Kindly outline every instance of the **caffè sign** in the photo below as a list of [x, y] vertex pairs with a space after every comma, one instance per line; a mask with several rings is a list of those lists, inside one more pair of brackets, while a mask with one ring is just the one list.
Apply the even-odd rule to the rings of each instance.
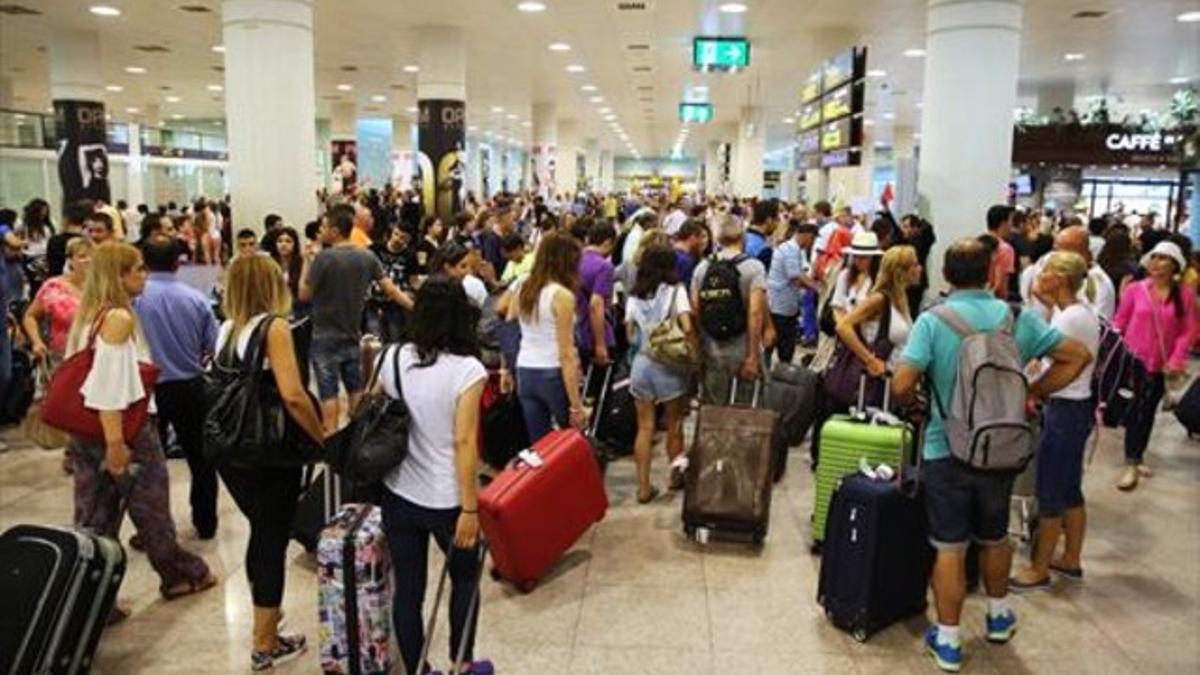
[[1047, 126], [1019, 126], [1015, 129], [1013, 145], [1013, 163], [1027, 165], [1114, 166], [1180, 167], [1183, 161], [1183, 146], [1190, 128], [1155, 130], [1117, 125], [1051, 125]]
[[1178, 137], [1173, 134], [1155, 131], [1143, 133], [1110, 133], [1105, 139], [1105, 146], [1111, 151], [1171, 152], [1178, 141]]

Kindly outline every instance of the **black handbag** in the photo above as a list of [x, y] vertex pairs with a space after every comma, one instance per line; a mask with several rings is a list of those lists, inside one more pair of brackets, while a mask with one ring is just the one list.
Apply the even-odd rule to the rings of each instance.
[[324, 455], [322, 445], [314, 441], [293, 421], [284, 404], [272, 371], [263, 367], [266, 356], [266, 335], [272, 322], [281, 317], [269, 316], [262, 320], [251, 335], [244, 360], [236, 355], [236, 336], [231, 334], [226, 344], [204, 377], [208, 408], [204, 422], [204, 454], [213, 463], [260, 467], [297, 467], [321, 460]]
[[393, 360], [393, 374], [399, 398], [393, 399], [377, 387], [380, 368], [388, 352], [382, 354], [361, 401], [352, 414], [349, 425], [339, 433], [328, 458], [329, 463], [337, 473], [351, 481], [361, 483], [374, 483], [380, 481], [391, 471], [403, 462], [408, 454], [408, 437], [411, 417], [403, 398], [399, 361], [400, 344], [389, 347]]

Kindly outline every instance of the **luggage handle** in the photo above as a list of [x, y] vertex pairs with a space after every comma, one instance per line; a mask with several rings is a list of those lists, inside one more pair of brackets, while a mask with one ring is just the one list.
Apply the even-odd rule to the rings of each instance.
[[[471, 599], [467, 615], [467, 624], [464, 628], [463, 634], [455, 656], [452, 673], [459, 674], [464, 659], [467, 641], [471, 637], [477, 623], [474, 616], [478, 610], [482, 590], [480, 584], [485, 566], [488, 547], [488, 542], [481, 537], [477, 543], [479, 563], [479, 571], [477, 579], [476, 590]], [[440, 576], [432, 610], [427, 621], [421, 654], [417, 668], [422, 673], [427, 660], [437, 624], [437, 616], [444, 593], [447, 579], [449, 575], [449, 566], [455, 554], [462, 554], [451, 541]]]
[[868, 380], [868, 376], [865, 372], [860, 375], [857, 406], [852, 412], [852, 416], [856, 417], [873, 425], [879, 424], [881, 418], [887, 419], [883, 415], [890, 415], [891, 381], [893, 374], [889, 369], [882, 377], [883, 383], [883, 398], [880, 415], [870, 416], [866, 406], [866, 387]]
[[[752, 389], [751, 408], [757, 408], [760, 396], [763, 386], [762, 378], [755, 380]], [[730, 393], [728, 405], [732, 407], [737, 403], [737, 394], [738, 382], [742, 379], [736, 376], [731, 381]]]
[[[603, 410], [605, 406], [613, 372], [614, 364], [610, 363], [606, 368], [600, 391], [592, 406], [592, 418], [586, 432], [589, 437], [595, 438], [598, 432]], [[596, 365], [592, 362], [588, 368], [583, 384], [583, 394], [582, 398], [586, 398], [588, 386], [591, 382]]]

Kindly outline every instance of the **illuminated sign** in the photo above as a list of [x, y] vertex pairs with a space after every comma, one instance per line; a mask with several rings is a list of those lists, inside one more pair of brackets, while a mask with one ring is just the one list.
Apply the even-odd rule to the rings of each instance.
[[812, 102], [821, 97], [823, 92], [822, 83], [822, 73], [818, 72], [811, 75], [801, 90], [801, 102], [806, 104]]
[[821, 113], [821, 106], [817, 103], [813, 103], [805, 106], [801, 111], [799, 118], [799, 127], [801, 131], [806, 131], [820, 126], [822, 120]]
[[854, 50], [849, 50], [829, 60], [824, 66], [823, 81], [825, 91], [830, 91], [853, 79], [854, 74], [855, 56]]
[[843, 87], [823, 98], [822, 108], [822, 119], [825, 121], [831, 121], [844, 116], [849, 115], [853, 112], [851, 92], [851, 87]]
[[690, 123], [707, 123], [711, 121], [713, 117], [713, 106], [709, 103], [685, 103], [679, 104], [679, 117], [681, 122]]
[[1176, 136], [1169, 134], [1163, 134], [1159, 132], [1152, 132], [1148, 133], [1112, 133], [1105, 138], [1105, 146], [1110, 150], [1141, 151], [1158, 152], [1171, 149], [1167, 146], [1174, 146], [1176, 142]]
[[814, 130], [800, 134], [797, 138], [797, 149], [801, 154], [819, 153], [821, 148], [821, 134], [819, 130]]
[[745, 69], [750, 65], [750, 44], [747, 39], [739, 37], [695, 37], [693, 44], [693, 55], [694, 67], [699, 70], [724, 70], [731, 71]]

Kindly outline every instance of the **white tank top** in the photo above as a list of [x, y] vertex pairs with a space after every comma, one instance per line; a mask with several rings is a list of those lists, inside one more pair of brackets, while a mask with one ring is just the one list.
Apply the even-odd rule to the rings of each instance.
[[561, 361], [556, 332], [556, 323], [553, 313], [553, 300], [557, 291], [566, 291], [564, 286], [552, 282], [543, 288], [538, 299], [535, 313], [532, 317], [518, 316], [521, 332], [521, 345], [517, 360], [517, 368], [561, 368]]

